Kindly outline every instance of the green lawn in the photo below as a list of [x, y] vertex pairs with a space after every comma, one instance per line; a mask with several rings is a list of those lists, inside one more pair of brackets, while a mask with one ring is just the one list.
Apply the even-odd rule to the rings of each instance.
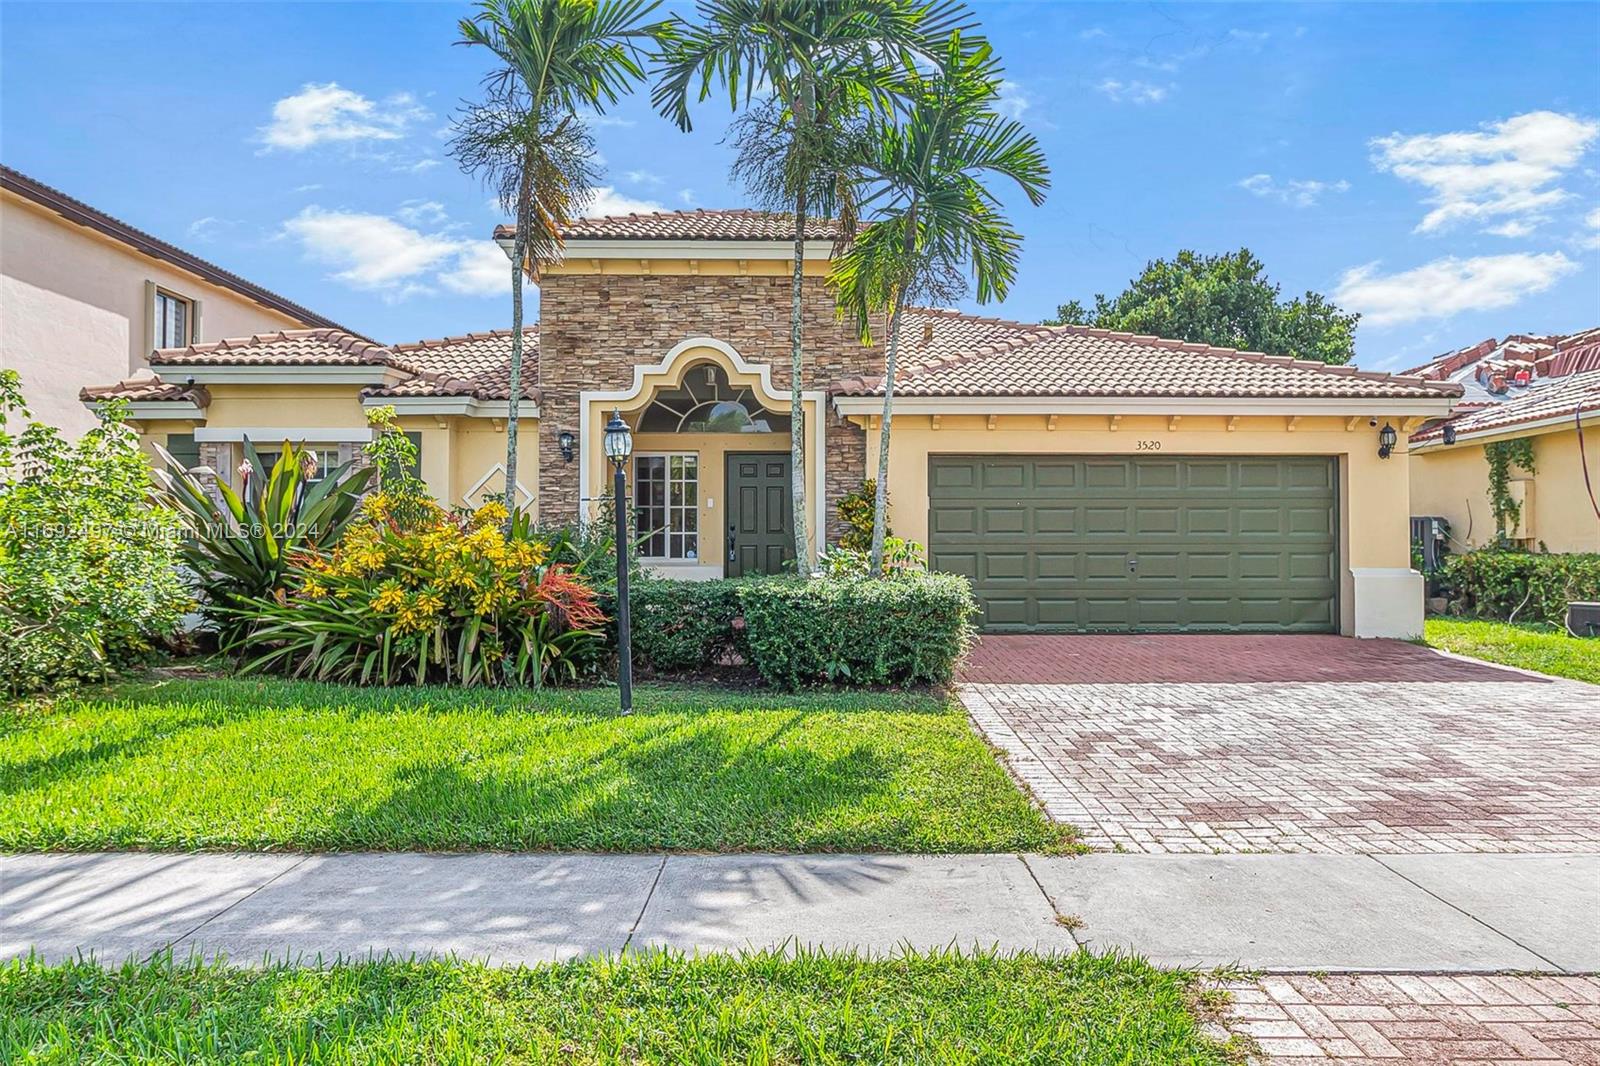
[[635, 1063], [771, 1063], [1216, 1064], [1237, 1061], [1237, 1050], [1218, 1046], [1201, 1033], [1191, 1006], [1205, 1000], [1189, 976], [1154, 969], [1141, 961], [1089, 954], [967, 958], [943, 953], [869, 962], [849, 954], [803, 953], [695, 957], [653, 954], [506, 970], [453, 962], [379, 962], [310, 970], [275, 966], [248, 970], [164, 961], [108, 971], [86, 962], [53, 966], [21, 961], [0, 968], [0, 1061], [11, 1063]]
[[1538, 624], [1437, 618], [1428, 618], [1425, 623], [1424, 640], [1428, 645], [1458, 654], [1562, 677], [1600, 684], [1600, 639], [1576, 638], [1552, 626]]
[[283, 680], [150, 681], [0, 709], [0, 850], [83, 849], [508, 849], [775, 851], [1057, 851], [1072, 847], [1068, 830], [1052, 825], [1017, 789], [956, 705], [937, 695], [890, 692], [781, 695], [676, 687], [643, 687], [632, 717], [616, 716], [614, 689], [529, 692], [351, 688]]

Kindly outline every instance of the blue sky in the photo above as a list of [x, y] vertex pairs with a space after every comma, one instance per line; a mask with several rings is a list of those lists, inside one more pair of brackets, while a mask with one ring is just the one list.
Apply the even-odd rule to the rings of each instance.
[[[1005, 107], [1035, 129], [1053, 165], [1054, 189], [1041, 209], [1009, 197], [1026, 243], [1019, 284], [991, 313], [1037, 321], [1065, 300], [1119, 291], [1147, 260], [1188, 248], [1211, 252], [1250, 246], [1288, 293], [1313, 288], [1366, 315], [1357, 338], [1360, 364], [1393, 369], [1494, 334], [1568, 331], [1600, 323], [1600, 5], [1591, 4], [1313, 5], [1078, 4], [978, 2], [975, 6], [1008, 71]], [[457, 169], [446, 153], [450, 113], [477, 90], [487, 57], [452, 44], [465, 4], [44, 4], [0, 2], [0, 158], [12, 166], [385, 342], [508, 326], [507, 273], [487, 237], [500, 216], [485, 189]], [[595, 126], [607, 170], [603, 207], [739, 206], [742, 196], [727, 180], [726, 104], [702, 106], [688, 136], [654, 115], [641, 93]]]

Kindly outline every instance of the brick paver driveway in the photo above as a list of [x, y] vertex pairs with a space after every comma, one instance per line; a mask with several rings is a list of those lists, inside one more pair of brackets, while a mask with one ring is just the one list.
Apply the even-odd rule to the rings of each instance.
[[1600, 844], [1600, 686], [1553, 680], [1446, 656], [1405, 642], [1353, 640], [1329, 636], [992, 636], [982, 639], [962, 677], [962, 697], [973, 718], [1054, 818], [1078, 826], [1091, 846], [1150, 852], [1304, 851], [1345, 853], [1594, 851]]

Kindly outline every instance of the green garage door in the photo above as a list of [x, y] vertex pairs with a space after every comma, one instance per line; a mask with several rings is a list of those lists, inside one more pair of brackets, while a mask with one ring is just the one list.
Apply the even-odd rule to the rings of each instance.
[[1196, 632], [1323, 632], [1336, 630], [1336, 481], [1334, 461], [1325, 457], [1223, 457], [997, 456], [930, 457], [930, 566], [969, 577], [984, 611], [984, 629], [995, 632], [1191, 631]]

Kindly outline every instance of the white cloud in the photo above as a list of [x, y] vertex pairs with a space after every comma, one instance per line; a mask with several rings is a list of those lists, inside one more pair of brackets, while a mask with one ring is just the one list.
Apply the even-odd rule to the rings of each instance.
[[403, 221], [414, 226], [441, 225], [449, 220], [443, 204], [436, 201], [417, 199], [405, 200], [394, 214]]
[[678, 198], [681, 203], [687, 207], [693, 207], [698, 203], [695, 191], [691, 188], [686, 187], [680, 190], [678, 194]]
[[296, 186], [292, 191], [296, 193], [304, 193], [318, 190], [323, 187], [321, 183], [309, 183]]
[[439, 280], [447, 289], [464, 295], [497, 296], [509, 293], [511, 288], [511, 261], [498, 245], [489, 240], [465, 241], [458, 252], [453, 267], [439, 274]]
[[1591, 210], [1584, 216], [1583, 224], [1587, 231], [1579, 234], [1576, 239], [1577, 246], [1585, 250], [1600, 250], [1600, 206]]
[[1379, 273], [1376, 261], [1345, 272], [1332, 297], [1339, 305], [1362, 313], [1364, 324], [1382, 326], [1433, 318], [1445, 318], [1463, 311], [1496, 309], [1511, 306], [1525, 296], [1548, 289], [1554, 282], [1578, 269], [1577, 263], [1558, 252], [1546, 254], [1519, 253], [1468, 258], [1444, 257], [1407, 271], [1385, 275]]
[[1510, 238], [1520, 238], [1532, 234], [1536, 228], [1536, 223], [1523, 219], [1511, 219], [1504, 222], [1486, 228], [1485, 232], [1494, 235]]
[[1096, 90], [1117, 102], [1129, 102], [1137, 104], [1157, 103], [1165, 99], [1169, 92], [1169, 87], [1160, 86], [1138, 80], [1124, 81], [1108, 77], [1095, 86]]
[[278, 100], [273, 106], [271, 123], [258, 131], [266, 150], [279, 149], [301, 151], [322, 143], [396, 140], [403, 137], [411, 124], [429, 116], [410, 93], [398, 93], [379, 103], [334, 82], [324, 84], [308, 83], [297, 93]]
[[602, 217], [635, 213], [650, 213], [664, 210], [663, 205], [656, 201], [632, 198], [617, 192], [613, 186], [600, 186], [596, 188], [593, 200], [585, 213], [585, 217]]
[[414, 173], [420, 173], [441, 165], [441, 161], [435, 158], [428, 157], [418, 160], [413, 163], [401, 166], [397, 168], [403, 172]]
[[1078, 37], [1083, 40], [1089, 40], [1108, 37], [1109, 35], [1106, 30], [1097, 26], [1083, 30], [1078, 33]]
[[[311, 205], [284, 223], [284, 233], [298, 241], [307, 256], [335, 268], [330, 277], [357, 289], [379, 293], [390, 303], [433, 291], [437, 285], [467, 295], [496, 295], [509, 290], [510, 271], [504, 254], [492, 241], [464, 239], [445, 232], [425, 232], [394, 217], [377, 213], [330, 210]], [[432, 202], [411, 202], [396, 213], [440, 223], [445, 219]]]
[[1018, 83], [1009, 79], [1000, 82], [998, 95], [994, 102], [994, 110], [1003, 116], [1016, 120], [1021, 120], [1024, 114], [1033, 104], [1032, 96]]
[[1567, 200], [1571, 194], [1556, 184], [1568, 170], [1575, 167], [1600, 134], [1600, 121], [1539, 110], [1485, 125], [1479, 130], [1405, 136], [1397, 132], [1371, 141], [1375, 166], [1430, 190], [1426, 201], [1433, 206], [1417, 226], [1415, 232], [1436, 232], [1462, 222], [1507, 218], [1524, 222], [1530, 228], [1545, 220], [1549, 209]]
[[659, 175], [650, 171], [641, 169], [628, 171], [623, 175], [629, 183], [653, 186], [660, 186], [664, 179]]
[[623, 128], [636, 126], [635, 120], [624, 118], [619, 116], [588, 111], [580, 114], [579, 116], [585, 124], [596, 127], [618, 127]]
[[1342, 179], [1334, 182], [1326, 182], [1312, 179], [1278, 181], [1266, 173], [1257, 173], [1240, 181], [1237, 185], [1259, 197], [1276, 199], [1283, 203], [1302, 208], [1314, 206], [1325, 192], [1346, 192], [1350, 187], [1349, 182]]
[[207, 216], [194, 220], [187, 228], [187, 233], [189, 238], [198, 242], [207, 243], [218, 238], [226, 230], [231, 229], [239, 224], [237, 220], [222, 218], [214, 216]]

